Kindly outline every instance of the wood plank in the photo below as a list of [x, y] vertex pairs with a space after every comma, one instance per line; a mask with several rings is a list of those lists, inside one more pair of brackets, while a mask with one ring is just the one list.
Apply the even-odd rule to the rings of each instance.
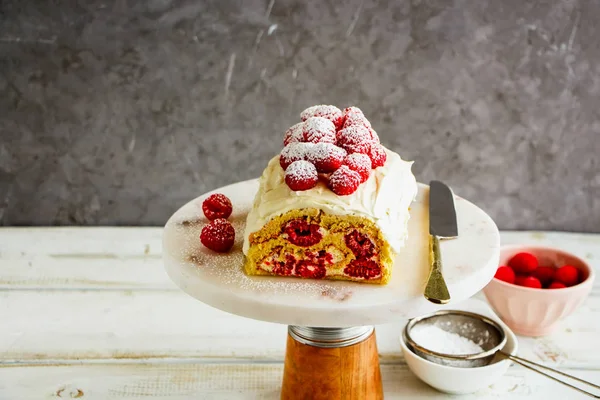
[[4, 227], [0, 229], [0, 254], [2, 258], [27, 258], [33, 256], [45, 256], [52, 255], [58, 258], [67, 258], [80, 255], [84, 258], [90, 258], [94, 256], [100, 256], [108, 258], [116, 258], [126, 256], [142, 256], [161, 257], [162, 228], [157, 227]]
[[[278, 399], [280, 394], [283, 365], [279, 363], [267, 364], [145, 364], [37, 366], [0, 366], [0, 399], [34, 400], [47, 398], [118, 399], [150, 397], [155, 400], [196, 399]], [[562, 398], [574, 399], [587, 398], [567, 388], [521, 367], [513, 366], [500, 380], [489, 387], [474, 394], [461, 396], [465, 400], [478, 399], [521, 398], [555, 399]], [[403, 365], [383, 365], [381, 368], [385, 399], [444, 399], [449, 396], [438, 392], [420, 381]], [[573, 370], [569, 372], [588, 380], [598, 380], [598, 372]]]
[[126, 257], [88, 258], [81, 257], [69, 259], [65, 258], [43, 257], [39, 256], [28, 259], [0, 259], [0, 290], [33, 289], [45, 290], [68, 289], [132, 290], [179, 290], [176, 286], [168, 277], [162, 266], [162, 260], [158, 258]]
[[80, 291], [0, 291], [0, 320], [4, 321], [0, 336], [0, 359], [6, 362], [21, 360], [123, 359], [209, 357], [254, 357], [282, 359], [286, 327], [238, 317], [208, 307], [179, 292], [124, 291], [120, 292]]
[[[0, 228], [0, 289], [41, 289], [164, 290], [177, 290], [164, 271], [161, 256], [162, 245], [161, 240], [162, 228], [135, 228], [131, 227], [99, 228], [70, 227], [72, 228]], [[600, 272], [600, 235], [552, 232], [501, 232], [502, 244], [526, 243], [552, 246], [571, 251], [587, 260]], [[600, 287], [600, 280], [596, 280], [596, 287]]]
[[121, 289], [170, 290], [177, 290], [176, 286], [170, 281], [162, 266], [162, 228], [126, 228], [0, 228], [0, 289], [92, 289], [115, 290]]
[[[233, 358], [283, 361], [286, 326], [262, 322], [231, 315], [204, 305], [177, 291], [23, 291], [0, 291], [0, 320], [2, 324], [0, 331], [0, 363], [35, 360], [46, 362], [85, 360]], [[600, 328], [600, 296], [594, 296], [574, 315], [566, 319], [558, 332], [540, 339], [522, 339], [521, 356], [565, 367], [587, 369], [600, 368], [600, 343], [596, 338]], [[377, 326], [379, 351], [384, 363], [403, 363], [399, 348], [398, 338], [404, 322], [400, 320], [396, 323]]]
[[179, 291], [177, 287], [168, 277], [164, 269], [160, 258], [140, 258], [127, 257], [115, 258], [88, 258], [58, 259], [51, 257], [36, 257], [29, 259], [0, 259], [0, 290], [34, 289], [45, 290], [67, 289], [126, 290], [168, 290]]

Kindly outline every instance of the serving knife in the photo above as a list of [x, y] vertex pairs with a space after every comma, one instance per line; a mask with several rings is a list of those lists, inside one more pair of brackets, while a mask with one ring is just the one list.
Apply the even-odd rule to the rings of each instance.
[[431, 302], [437, 304], [447, 304], [450, 300], [450, 295], [442, 273], [442, 260], [440, 248], [440, 239], [452, 239], [458, 237], [458, 230], [455, 206], [454, 201], [454, 196], [451, 189], [441, 181], [430, 181], [429, 200], [429, 214], [430, 252], [429, 256], [430, 264], [430, 274], [428, 278], [424, 293], [425, 298]]

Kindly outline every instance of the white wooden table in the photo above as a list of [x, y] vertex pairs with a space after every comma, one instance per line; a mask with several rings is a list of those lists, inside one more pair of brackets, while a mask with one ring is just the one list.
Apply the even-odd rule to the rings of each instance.
[[[286, 327], [237, 317], [205, 306], [178, 290], [167, 278], [161, 263], [161, 228], [1, 228], [0, 233], [0, 400], [20, 400], [53, 398], [110, 399], [140, 398], [165, 399], [278, 399], [281, 383]], [[600, 382], [600, 282], [596, 282], [590, 298], [574, 315], [564, 320], [559, 330], [550, 336], [536, 339], [520, 338], [520, 356], [562, 368], [585, 379]], [[399, 350], [398, 336], [404, 321], [376, 327], [386, 399], [413, 398], [434, 399], [447, 397], [420, 382], [408, 369]], [[504, 398], [574, 399], [583, 397], [518, 366], [512, 366], [502, 380], [483, 391], [463, 398], [492, 399]], [[600, 272], [600, 235], [535, 232], [502, 232], [502, 243], [529, 243], [554, 246], [571, 251], [586, 259]]]

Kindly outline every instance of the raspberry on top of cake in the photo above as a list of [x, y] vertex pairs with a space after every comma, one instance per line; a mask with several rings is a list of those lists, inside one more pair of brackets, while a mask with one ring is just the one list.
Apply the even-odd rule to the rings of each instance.
[[247, 220], [243, 251], [246, 256], [245, 270], [248, 275], [272, 275], [319, 279], [331, 279], [384, 284], [389, 281], [394, 259], [406, 239], [410, 204], [417, 194], [417, 183], [411, 171], [412, 162], [403, 161], [398, 154], [382, 146], [375, 130], [359, 108], [349, 107], [343, 110], [331, 105], [317, 105], [304, 110], [300, 116], [301, 120], [285, 131], [282, 152], [269, 162], [260, 179], [260, 186]]

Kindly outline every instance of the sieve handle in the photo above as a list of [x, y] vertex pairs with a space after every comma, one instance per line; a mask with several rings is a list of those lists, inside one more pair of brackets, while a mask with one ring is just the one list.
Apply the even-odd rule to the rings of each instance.
[[587, 395], [594, 398], [600, 399], [600, 395], [594, 394], [569, 383], [563, 380], [561, 380], [545, 372], [541, 371], [541, 369], [552, 371], [554, 373], [574, 380], [600, 390], [600, 386], [590, 382], [547, 366], [516, 356], [500, 351], [498, 352], [503, 355], [503, 356], [520, 365], [543, 375], [555, 381]]

